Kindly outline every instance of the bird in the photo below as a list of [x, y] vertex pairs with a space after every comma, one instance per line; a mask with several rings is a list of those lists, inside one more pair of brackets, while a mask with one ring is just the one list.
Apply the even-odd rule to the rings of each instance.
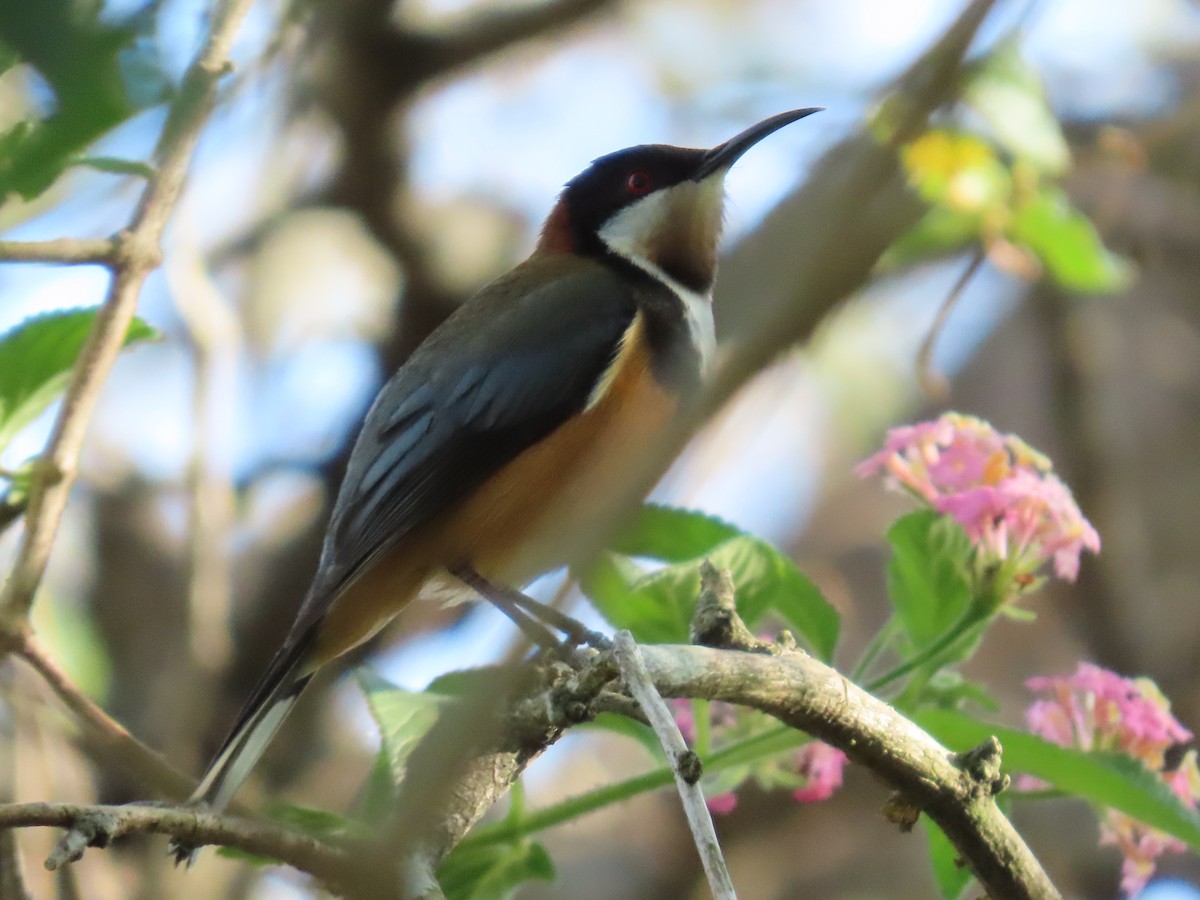
[[[483, 595], [515, 589], [589, 551], [586, 524], [614, 515], [629, 493], [612, 488], [702, 385], [716, 346], [711, 306], [728, 170], [749, 148], [779, 129], [821, 109], [812, 106], [772, 115], [709, 150], [646, 143], [601, 156], [564, 186], [528, 259], [483, 288], [429, 335], [381, 390], [366, 414], [332, 512], [315, 577], [286, 635], [189, 801], [217, 812], [226, 808], [315, 672], [371, 638], [417, 597], [449, 596], [467, 585]], [[645, 496], [658, 473], [646, 471], [634, 490]], [[191, 860], [192, 848], [176, 846], [177, 861]]]

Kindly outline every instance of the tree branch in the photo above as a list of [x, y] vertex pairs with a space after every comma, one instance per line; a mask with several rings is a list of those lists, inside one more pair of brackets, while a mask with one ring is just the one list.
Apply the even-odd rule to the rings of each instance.
[[613, 646], [613, 654], [620, 669], [622, 680], [645, 714], [656, 734], [671, 765], [683, 808], [713, 896], [717, 900], [736, 900], [736, 894], [699, 782], [701, 771], [699, 758], [686, 744], [674, 718], [652, 681], [641, 655], [639, 646], [628, 631], [622, 630], [616, 636]]
[[[1049, 900], [1060, 895], [993, 799], [1002, 784], [995, 775], [998, 755], [993, 748], [959, 757], [888, 705], [847, 681], [840, 673], [801, 652], [768, 653], [689, 646], [642, 646], [640, 650], [653, 685], [664, 696], [720, 700], [764, 711], [786, 724], [842, 749], [855, 763], [869, 769], [898, 791], [904, 803], [928, 814], [948, 836], [989, 895], [1014, 900]], [[519, 776], [527, 763], [555, 741], [568, 726], [591, 717], [591, 703], [616, 671], [610, 654], [598, 654], [585, 669], [565, 677], [552, 675], [510, 704], [501, 715], [506, 725], [489, 746], [480, 750], [448, 793], [457, 801], [431, 843], [422, 839], [419, 859], [432, 868]], [[168, 834], [199, 844], [222, 844], [276, 858], [331, 883], [374, 884], [368, 895], [380, 895], [380, 872], [340, 866], [347, 851], [272, 825], [216, 816], [186, 808], [150, 807], [84, 807], [56, 804], [29, 804], [0, 808], [0, 828], [39, 824], [72, 828], [79, 817], [91, 811], [117, 816], [110, 838], [136, 830]], [[392, 861], [413, 843], [389, 844]]]
[[162, 234], [179, 196], [195, 144], [211, 110], [220, 78], [230, 69], [229, 53], [237, 28], [253, 0], [224, 0], [215, 11], [208, 39], [185, 76], [178, 97], [170, 111], [158, 148], [158, 168], [145, 188], [129, 227], [115, 238], [112, 260], [113, 275], [108, 293], [76, 363], [47, 446], [34, 469], [25, 526], [15, 565], [0, 596], [0, 630], [16, 634], [23, 628], [45, 569], [76, 471], [85, 434], [101, 388], [124, 341], [146, 276], [160, 263]]
[[0, 262], [68, 264], [80, 265], [85, 264], [111, 265], [116, 257], [118, 242], [112, 239], [85, 239], [61, 238], [42, 241], [0, 241]]
[[215, 844], [278, 860], [310, 874], [331, 885], [338, 885], [344, 881], [350, 856], [344, 848], [275, 824], [228, 816], [220, 816], [195, 808], [133, 804], [86, 806], [62, 803], [27, 803], [0, 806], [0, 830], [22, 827], [47, 826], [68, 829], [46, 861], [46, 867], [52, 870], [79, 859], [88, 846], [104, 847], [113, 840], [128, 834], [147, 833], [170, 835], [201, 845]]

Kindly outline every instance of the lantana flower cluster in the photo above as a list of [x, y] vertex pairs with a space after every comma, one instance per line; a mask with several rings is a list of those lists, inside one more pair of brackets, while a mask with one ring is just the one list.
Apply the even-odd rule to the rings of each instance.
[[[842, 786], [847, 757], [842, 751], [822, 741], [813, 740], [789, 755], [757, 764], [750, 773], [743, 770], [731, 774], [733, 781], [721, 777], [726, 773], [717, 773], [711, 781], [715, 791], [706, 801], [710, 811], [716, 816], [731, 813], [737, 806], [736, 788], [749, 776], [767, 789], [786, 787], [792, 791], [793, 799], [801, 803], [815, 803], [828, 799]], [[726, 743], [749, 735], [762, 728], [766, 717], [762, 713], [719, 702], [708, 703], [710, 732], [715, 742]], [[691, 745], [695, 744], [697, 732], [693, 704], [687, 700], [674, 700], [673, 707], [676, 721], [685, 740]]]
[[862, 478], [882, 472], [938, 512], [953, 518], [964, 529], [984, 564], [1004, 563], [1017, 584], [1027, 583], [1044, 562], [1052, 560], [1056, 576], [1072, 582], [1077, 576], [1081, 551], [1099, 552], [1099, 535], [1079, 509], [1066, 485], [1053, 473], [1049, 459], [1012, 434], [1002, 434], [982, 419], [951, 412], [933, 420], [890, 430], [883, 449], [860, 464], [855, 470]]
[[[1193, 735], [1171, 714], [1169, 702], [1154, 683], [1146, 678], [1129, 679], [1090, 663], [1080, 663], [1075, 673], [1065, 677], [1033, 677], [1026, 682], [1027, 687], [1043, 696], [1027, 709], [1026, 718], [1031, 730], [1048, 740], [1065, 747], [1120, 753], [1139, 760], [1162, 780], [1188, 808], [1195, 809], [1200, 798], [1200, 773], [1195, 750], [1189, 750], [1166, 772], [1169, 754], [1191, 740]], [[1115, 810], [1106, 810], [1101, 821], [1101, 844], [1115, 846], [1124, 854], [1121, 888], [1129, 898], [1138, 895], [1154, 872], [1157, 858], [1164, 852], [1182, 852], [1187, 848], [1181, 841]], [[1040, 787], [1040, 782], [1027, 778], [1018, 783], [1025, 789]]]

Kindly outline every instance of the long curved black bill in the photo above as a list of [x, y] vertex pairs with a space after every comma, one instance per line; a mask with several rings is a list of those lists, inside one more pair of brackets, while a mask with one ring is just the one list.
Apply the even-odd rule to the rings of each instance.
[[774, 115], [751, 126], [729, 140], [707, 151], [704, 156], [697, 171], [692, 177], [694, 181], [699, 181], [716, 172], [727, 169], [751, 147], [769, 135], [789, 124], [824, 109], [820, 107], [812, 107], [792, 110]]

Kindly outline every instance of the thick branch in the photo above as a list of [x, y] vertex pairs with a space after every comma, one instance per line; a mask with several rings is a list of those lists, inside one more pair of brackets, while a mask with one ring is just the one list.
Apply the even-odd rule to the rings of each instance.
[[111, 239], [83, 239], [62, 238], [44, 241], [0, 241], [0, 262], [68, 264], [97, 264], [110, 265], [116, 257], [118, 243]]
[[643, 646], [643, 657], [656, 685], [664, 695], [719, 700], [758, 709], [843, 750], [855, 762], [873, 771], [934, 820], [950, 838], [990, 896], [1014, 900], [1060, 896], [1033, 855], [993, 800], [994, 783], [977, 779], [959, 767], [957, 757], [893, 708], [854, 685], [835, 670], [801, 652], [771, 655], [697, 647]]
[[47, 447], [34, 470], [24, 532], [14, 568], [0, 597], [0, 630], [16, 633], [23, 627], [44, 572], [75, 475], [83, 440], [101, 388], [125, 339], [145, 278], [160, 263], [160, 240], [181, 190], [196, 141], [213, 105], [218, 82], [229, 66], [229, 53], [235, 33], [252, 0], [225, 0], [216, 11], [207, 41], [186, 74], [178, 99], [170, 111], [158, 150], [158, 169], [147, 185], [128, 229], [118, 236], [112, 264], [114, 269], [109, 291], [74, 368]]
[[[1039, 864], [993, 801], [1001, 784], [991, 775], [996, 755], [991, 753], [989, 766], [978, 766], [969, 755], [966, 763], [888, 705], [849, 682], [831, 668], [800, 652], [771, 654], [688, 646], [643, 646], [641, 654], [654, 685], [662, 695], [720, 700], [758, 709], [844, 750], [852, 760], [874, 772], [898, 791], [905, 803], [924, 811], [942, 828], [990, 895], [1008, 900], [1045, 900], [1059, 896]], [[583, 672], [552, 677], [512, 704], [503, 718], [507, 725], [486, 748], [481, 748], [448, 793], [457, 800], [430, 843], [422, 839], [421, 856], [431, 869], [520, 775], [526, 764], [557, 739], [568, 724], [588, 719], [600, 690], [615, 672], [608, 654], [599, 654]], [[121, 815], [111, 836], [137, 830], [167, 833], [198, 844], [226, 844], [281, 859], [324, 880], [362, 882], [363, 872], [344, 873], [338, 866], [342, 851], [272, 826], [219, 817], [190, 810], [149, 807], [100, 808], [100, 813]], [[33, 804], [0, 809], [0, 827], [33, 824], [73, 826], [84, 807]]]

